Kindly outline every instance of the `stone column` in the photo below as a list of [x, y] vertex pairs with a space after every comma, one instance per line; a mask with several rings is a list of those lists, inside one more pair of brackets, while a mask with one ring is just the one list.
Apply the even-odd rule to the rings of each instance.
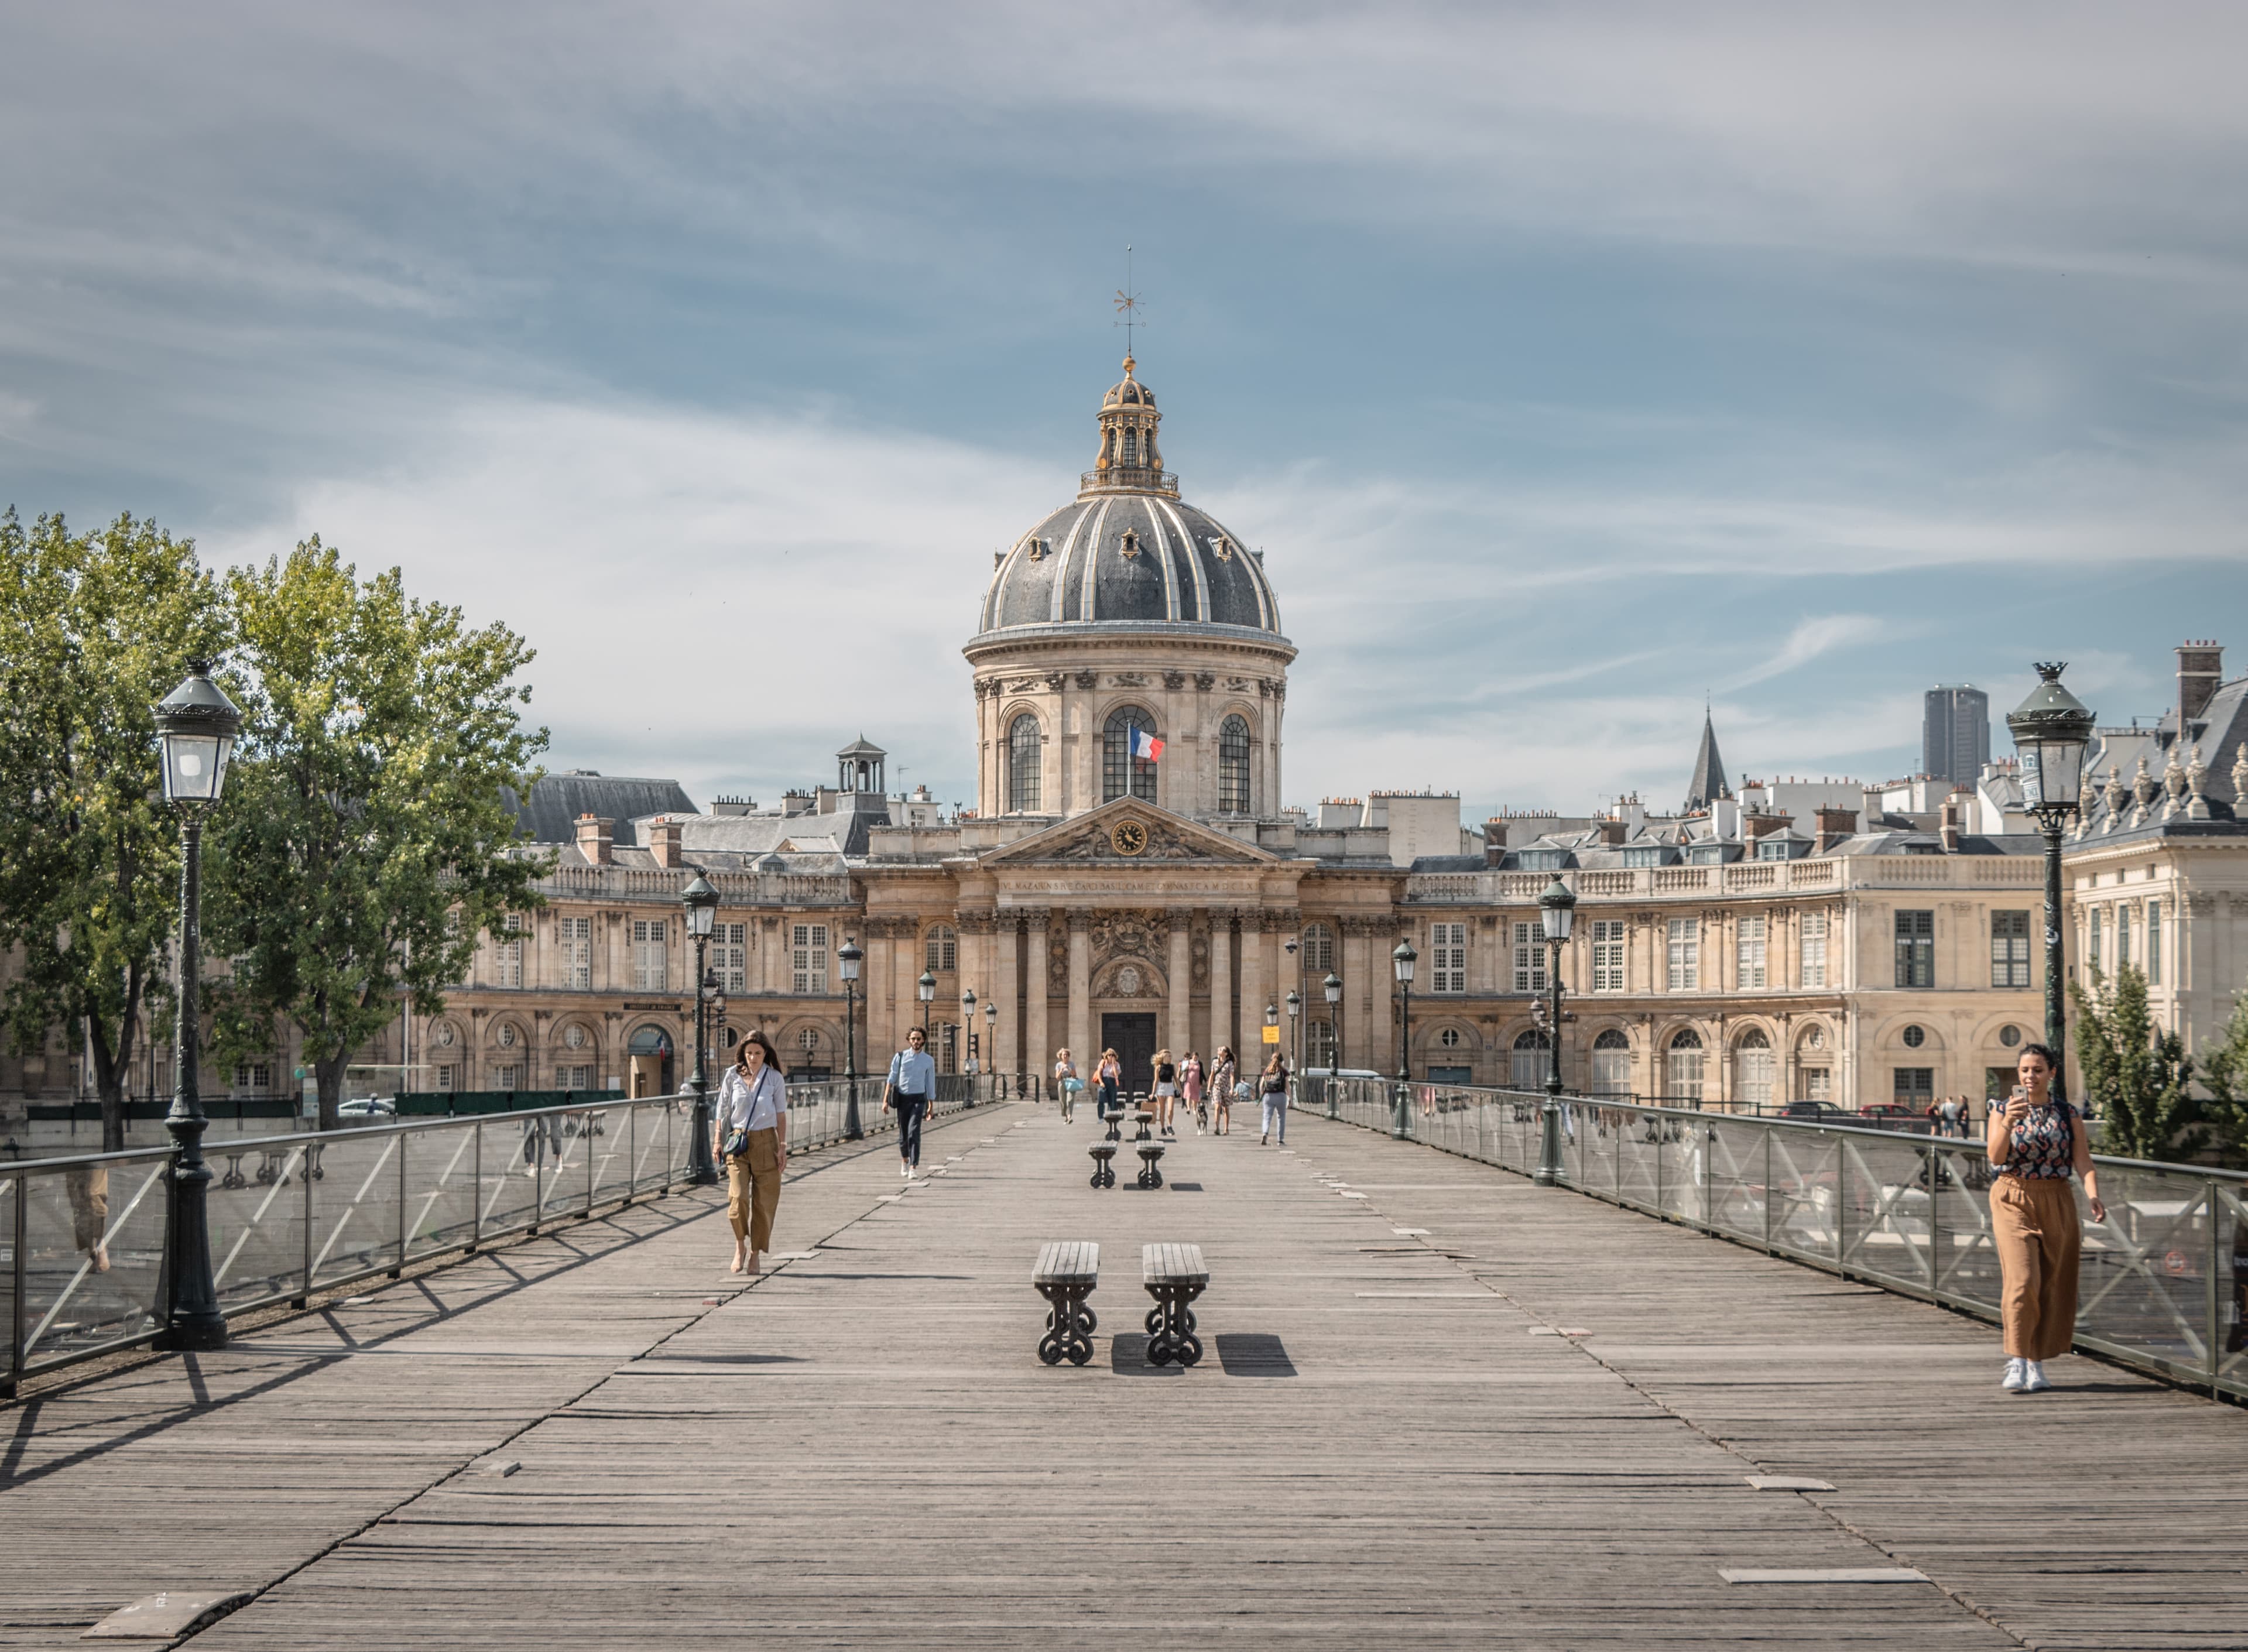
[[920, 1024], [920, 1011], [915, 984], [922, 966], [922, 949], [920, 943], [921, 925], [915, 918], [901, 918], [894, 921], [898, 939], [895, 956], [894, 995], [897, 1008], [897, 1019], [893, 1030], [894, 1041], [889, 1051], [902, 1048], [907, 1030]]
[[1068, 910], [1068, 1024], [1070, 1045], [1079, 1063], [1080, 1074], [1092, 1083], [1090, 1074], [1098, 1064], [1100, 1050], [1094, 1042], [1090, 1001], [1090, 909], [1074, 907]]
[[1262, 1042], [1270, 980], [1266, 954], [1269, 939], [1264, 929], [1264, 914], [1257, 908], [1244, 909], [1240, 943], [1240, 997], [1237, 1021], [1244, 1038], [1254, 1052], [1254, 1066], [1260, 1070], [1268, 1053]]
[[1013, 1075], [1024, 1073], [1024, 997], [1019, 979], [1019, 955], [1016, 914], [1002, 908], [996, 915], [994, 981], [991, 988], [1000, 1011], [995, 1031], [990, 1070]]
[[[1050, 1077], [1057, 1045], [1050, 1035], [1048, 990], [1049, 974], [1048, 936], [1049, 914], [1042, 908], [1027, 914], [1028, 956], [1025, 987], [1025, 1037], [1028, 1047], [1027, 1066], [1033, 1074]], [[1073, 1054], [1081, 1061], [1082, 1055], [1073, 1050]]]
[[1191, 910], [1176, 908], [1169, 912], [1170, 931], [1169, 964], [1169, 985], [1168, 1018], [1159, 1043], [1171, 1049], [1175, 1056], [1182, 1059], [1186, 1049], [1192, 1046], [1191, 1004]]
[[1217, 908], [1210, 912], [1210, 1002], [1209, 1041], [1213, 1049], [1221, 1045], [1230, 1046], [1238, 1056], [1241, 1048], [1236, 1033], [1232, 1003], [1231, 913], [1228, 908]]

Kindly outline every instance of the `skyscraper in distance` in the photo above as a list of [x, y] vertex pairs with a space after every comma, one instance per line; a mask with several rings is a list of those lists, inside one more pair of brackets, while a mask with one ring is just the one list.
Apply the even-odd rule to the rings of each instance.
[[1936, 685], [1924, 695], [1922, 771], [1931, 777], [1949, 779], [1956, 785], [1973, 786], [1990, 755], [1989, 696], [1982, 690], [1964, 685]]

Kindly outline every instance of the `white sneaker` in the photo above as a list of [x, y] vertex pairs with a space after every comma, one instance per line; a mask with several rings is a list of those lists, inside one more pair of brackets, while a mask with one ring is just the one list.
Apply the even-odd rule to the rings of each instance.
[[911, 1167], [901, 1164], [901, 1178], [909, 1179], [911, 1175]]
[[2021, 1358], [2009, 1358], [2001, 1385], [2003, 1390], [2009, 1392], [2022, 1392], [2026, 1386], [2028, 1380], [2028, 1361]]
[[2044, 1373], [2041, 1361], [2025, 1361], [2025, 1373], [2026, 1380], [2023, 1386], [2025, 1392], [2038, 1392], [2049, 1390], [2053, 1387]]

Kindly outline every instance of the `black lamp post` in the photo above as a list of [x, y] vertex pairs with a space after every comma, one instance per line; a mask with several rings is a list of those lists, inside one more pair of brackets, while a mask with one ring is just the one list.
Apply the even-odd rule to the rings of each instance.
[[926, 970], [918, 978], [916, 984], [917, 996], [922, 1006], [922, 1028], [924, 1037], [924, 1049], [928, 1044], [929, 1010], [936, 991], [937, 983], [934, 974]]
[[1343, 983], [1331, 970], [1322, 983], [1325, 997], [1330, 1011], [1331, 1057], [1326, 1086], [1328, 1117], [1337, 1117], [1340, 1063], [1342, 1052], [1340, 1007], [1343, 992]]
[[1299, 1072], [1303, 1065], [1303, 1052], [1299, 1034], [1300, 1022], [1293, 1018], [1300, 1006], [1304, 979], [1305, 959], [1300, 953], [1300, 936], [1291, 936], [1284, 942], [1284, 949], [1289, 958], [1299, 963], [1299, 980], [1289, 998], [1291, 1005], [1291, 1046], [1293, 1066]]
[[1557, 1186], [1562, 1175], [1559, 1096], [1563, 1088], [1559, 1050], [1562, 1018], [1560, 963], [1562, 949], [1572, 931], [1576, 897], [1557, 874], [1539, 899], [1545, 936], [1549, 947], [1550, 1008], [1546, 1018], [1549, 1062], [1546, 1100], [1541, 1108], [1541, 1136], [1539, 1162], [1532, 1181], [1540, 1186]]
[[1410, 992], [1418, 955], [1408, 938], [1402, 938], [1392, 954], [1395, 977], [1401, 991], [1400, 1038], [1398, 1081], [1394, 1134], [1402, 1140], [1409, 1134], [1408, 1097], [1409, 1076], [1409, 1011]]
[[2059, 682], [2066, 662], [2037, 662], [2040, 683], [2005, 720], [2020, 758], [2020, 775], [2025, 803], [2040, 826], [2046, 840], [2046, 1042], [2055, 1054], [2053, 1096], [2063, 1099], [2066, 1068], [2065, 972], [2062, 920], [2061, 843], [2065, 826], [2077, 811], [2085, 756], [2096, 724], [2096, 716]]
[[1299, 1073], [1302, 1065], [1301, 1014], [1303, 999], [1298, 991], [1291, 989], [1284, 1001], [1289, 1018], [1289, 1041], [1292, 1054], [1292, 1066]]
[[681, 901], [686, 910], [688, 929], [695, 947], [695, 1068], [692, 1081], [694, 1101], [690, 1162], [691, 1179], [698, 1185], [713, 1185], [719, 1178], [710, 1143], [711, 1116], [708, 1087], [707, 1050], [707, 1011], [709, 989], [706, 977], [706, 955], [719, 898], [716, 889], [698, 872], [682, 892]]
[[998, 1088], [997, 1082], [998, 1065], [996, 1038], [996, 1025], [999, 1011], [996, 1000], [987, 998], [983, 1005], [986, 1023], [985, 1052], [985, 1069], [994, 1077], [993, 1089], [996, 1097]]
[[855, 992], [864, 954], [853, 938], [846, 936], [843, 945], [837, 952], [837, 961], [846, 994], [846, 1093], [845, 1131], [846, 1140], [857, 1141], [862, 1138], [855, 1045]]
[[[977, 999], [973, 989], [963, 991], [962, 1001], [963, 1020], [959, 1037], [968, 1047], [960, 1052], [963, 1064], [976, 1061], [974, 1018]], [[970, 1073], [965, 1106], [974, 1106], [975, 1074]]]
[[202, 811], [218, 802], [241, 718], [238, 709], [209, 678], [211, 661], [199, 658], [189, 661], [189, 675], [153, 709], [162, 747], [164, 796], [180, 811], [182, 845], [178, 997], [175, 1052], [175, 1096], [165, 1123], [175, 1143], [168, 1190], [163, 1347], [176, 1350], [209, 1351], [225, 1347], [229, 1332], [218, 1303], [209, 1248], [207, 1192], [211, 1177], [200, 1146], [207, 1124], [199, 1088], [200, 849]]

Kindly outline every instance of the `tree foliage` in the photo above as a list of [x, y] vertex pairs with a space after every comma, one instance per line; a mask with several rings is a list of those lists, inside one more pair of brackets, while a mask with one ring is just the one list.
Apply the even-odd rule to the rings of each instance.
[[224, 802], [209, 826], [214, 944], [235, 962], [233, 979], [216, 992], [221, 1045], [238, 1051], [270, 1046], [278, 1023], [293, 1024], [318, 1085], [320, 1128], [334, 1128], [346, 1063], [414, 997], [418, 1013], [442, 1008], [443, 988], [464, 977], [478, 936], [505, 912], [532, 907], [545, 861], [514, 848], [518, 827], [502, 791], [526, 791], [546, 731], [524, 730], [518, 714], [530, 692], [511, 685], [532, 652], [503, 625], [469, 629], [457, 608], [408, 599], [396, 568], [360, 583], [354, 570], [316, 537], [262, 568], [234, 571], [224, 583], [237, 634], [244, 730]]
[[2140, 970], [2126, 964], [2111, 981], [2094, 968], [2091, 991], [2072, 981], [2069, 990], [2079, 1011], [2074, 1032], [2079, 1062], [2088, 1096], [2108, 1116], [2104, 1148], [2120, 1155], [2151, 1160], [2191, 1159], [2206, 1142], [2202, 1106], [2190, 1089], [2195, 1065], [2176, 1032], [2156, 1030], [2149, 1006], [2146, 977]]
[[2197, 1056], [2201, 1080], [2213, 1099], [2208, 1111], [2228, 1160], [2237, 1162], [2248, 1156], [2248, 993], [2237, 999], [2231, 1015], [2215, 1043], [2204, 1047]]
[[178, 825], [164, 805], [152, 707], [184, 675], [188, 658], [221, 653], [226, 623], [212, 583], [198, 568], [192, 544], [127, 515], [99, 531], [73, 537], [60, 516], [42, 516], [26, 531], [11, 508], [0, 519], [0, 945], [21, 947], [23, 966], [0, 1004], [11, 1042], [21, 1053], [42, 1045], [58, 1025], [84, 1040], [102, 1109], [104, 1150], [122, 1148], [125, 1093], [149, 1005], [171, 997], [165, 966], [177, 910]]

